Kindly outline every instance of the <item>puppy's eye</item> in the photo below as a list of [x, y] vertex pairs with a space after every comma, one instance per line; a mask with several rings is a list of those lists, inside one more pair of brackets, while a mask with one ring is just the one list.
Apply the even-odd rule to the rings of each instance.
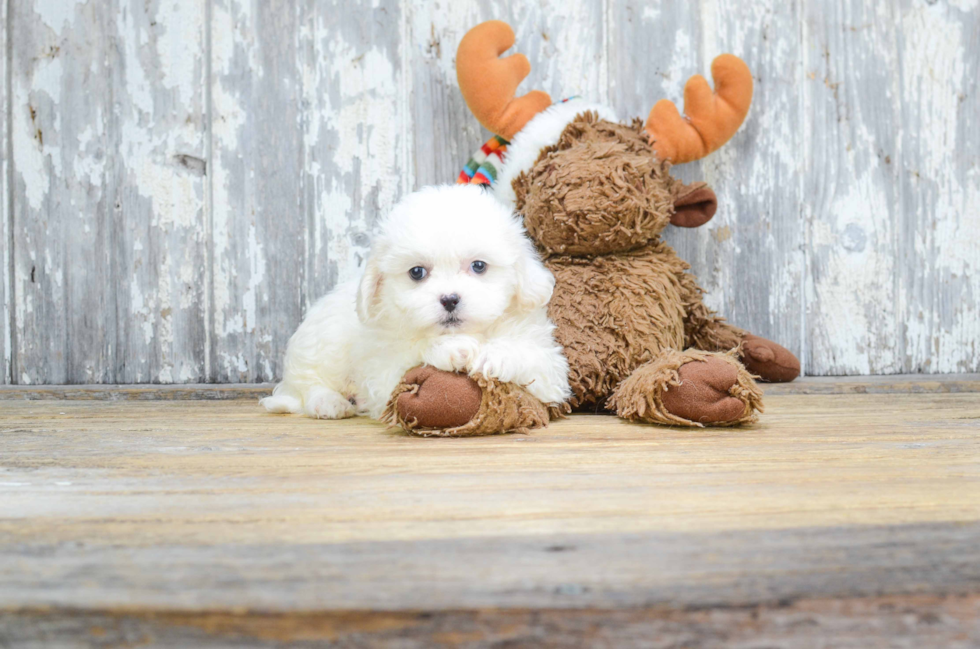
[[427, 276], [427, 270], [423, 267], [417, 266], [409, 269], [409, 275], [412, 280], [416, 281], [420, 281]]
[[484, 273], [487, 269], [487, 263], [480, 260], [471, 262], [471, 268], [475, 274], [480, 274]]

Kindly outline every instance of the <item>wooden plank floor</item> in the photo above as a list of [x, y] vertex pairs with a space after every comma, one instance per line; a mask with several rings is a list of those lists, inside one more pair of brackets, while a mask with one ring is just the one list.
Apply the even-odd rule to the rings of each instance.
[[980, 392], [903, 390], [904, 394], [769, 394], [761, 423], [744, 429], [688, 430], [630, 425], [611, 417], [576, 416], [533, 434], [471, 439], [420, 439], [360, 419], [334, 422], [262, 414], [252, 400], [202, 401], [0, 400], [0, 646], [323, 646], [591, 646], [723, 646], [812, 647], [980, 646]]
[[[0, 385], [0, 401], [9, 400], [215, 400], [258, 399], [270, 393], [274, 387], [273, 383], [241, 384], [187, 384], [165, 385], [148, 384], [132, 385]], [[765, 385], [766, 394], [774, 395], [797, 394], [883, 394], [980, 392], [980, 373], [924, 375], [918, 374], [838, 377], [802, 377], [790, 383]]]

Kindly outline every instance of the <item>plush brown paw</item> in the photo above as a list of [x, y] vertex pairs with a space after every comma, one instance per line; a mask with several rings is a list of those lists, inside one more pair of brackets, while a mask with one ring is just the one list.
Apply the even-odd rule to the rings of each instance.
[[677, 370], [679, 384], [671, 387], [662, 395], [663, 403], [668, 412], [678, 417], [702, 424], [712, 424], [732, 422], [743, 417], [746, 407], [741, 400], [731, 395], [730, 390], [738, 382], [738, 368], [720, 357], [709, 357], [702, 360], [694, 361], [684, 364]]
[[741, 360], [747, 370], [767, 382], [791, 382], [800, 374], [800, 362], [790, 351], [775, 342], [747, 333], [743, 339], [741, 354]]
[[422, 366], [410, 370], [395, 389], [380, 420], [417, 435], [453, 437], [488, 435], [515, 432], [525, 432], [547, 426], [551, 413], [558, 417], [560, 408], [554, 407], [554, 414], [523, 387], [512, 383], [504, 383], [478, 375], [472, 378], [466, 375], [440, 371], [428, 366]]
[[460, 427], [470, 422], [480, 409], [482, 400], [482, 390], [479, 384], [467, 375], [442, 371], [429, 366], [420, 366], [409, 371], [403, 379], [403, 383], [418, 388], [403, 392], [397, 397], [396, 406], [400, 420], [411, 422], [415, 422], [415, 426], [427, 429], [446, 429]]
[[607, 405], [625, 419], [639, 422], [698, 427], [706, 425], [733, 426], [752, 422], [763, 409], [761, 391], [751, 376], [731, 353], [708, 352], [690, 349], [685, 351], [666, 350], [658, 357], [637, 369], [619, 385]]

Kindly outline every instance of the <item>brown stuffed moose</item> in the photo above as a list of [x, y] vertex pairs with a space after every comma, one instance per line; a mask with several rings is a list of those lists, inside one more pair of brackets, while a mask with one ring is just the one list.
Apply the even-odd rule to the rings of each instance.
[[[609, 410], [628, 420], [682, 426], [728, 426], [752, 421], [762, 408], [761, 393], [754, 377], [773, 382], [793, 381], [799, 373], [799, 360], [784, 347], [728, 324], [703, 304], [703, 294], [688, 266], [660, 237], [666, 226], [697, 227], [712, 219], [717, 207], [716, 195], [704, 182], [687, 185], [670, 175], [670, 165], [693, 161], [713, 152], [734, 135], [747, 114], [752, 94], [752, 77], [746, 64], [733, 55], [721, 55], [713, 61], [714, 93], [701, 75], [689, 79], [684, 90], [686, 118], [667, 99], [657, 102], [646, 121], [619, 122], [610, 108], [575, 100], [553, 104], [549, 96], [537, 90], [515, 99], [516, 88], [531, 70], [527, 59], [521, 54], [498, 58], [515, 43], [513, 30], [505, 23], [491, 20], [474, 28], [463, 37], [457, 52], [457, 75], [463, 97], [478, 120], [497, 136], [462, 176], [464, 181], [492, 183], [495, 195], [519, 214], [557, 281], [548, 310], [570, 363], [571, 407], [577, 410]], [[389, 410], [391, 422], [442, 435], [457, 429], [476, 434], [543, 426], [542, 407], [500, 399], [504, 392], [530, 398], [519, 386], [495, 386], [478, 393], [471, 378], [428, 371], [413, 371], [393, 397]], [[470, 401], [456, 413], [458, 421], [446, 422], [441, 403], [462, 403], [457, 395], [469, 390]], [[434, 378], [428, 387], [417, 380], [420, 374]], [[494, 409], [510, 413], [506, 421], [494, 415]], [[535, 415], [521, 420], [521, 408]]]

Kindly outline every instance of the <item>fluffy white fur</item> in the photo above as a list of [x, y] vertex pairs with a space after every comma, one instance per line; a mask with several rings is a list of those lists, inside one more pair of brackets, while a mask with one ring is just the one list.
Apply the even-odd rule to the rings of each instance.
[[[546, 404], [560, 404], [570, 396], [567, 361], [553, 337], [553, 326], [547, 318], [546, 308], [555, 280], [543, 265], [517, 218], [494, 198], [475, 185], [426, 188], [404, 198], [383, 222], [361, 278], [341, 285], [315, 304], [291, 339], [286, 352], [284, 379], [262, 403], [270, 413], [302, 413], [310, 417], [335, 419], [361, 414], [379, 418], [391, 393], [407, 370], [424, 363], [446, 371], [464, 371], [526, 386], [529, 392]], [[439, 300], [451, 293], [459, 296], [455, 321]], [[428, 274], [421, 282], [411, 279], [409, 270], [420, 265]], [[485, 273], [477, 274], [470, 265], [477, 260], [487, 263]]]
[[579, 114], [589, 111], [595, 111], [601, 119], [618, 122], [615, 112], [609, 107], [576, 99], [571, 99], [565, 102], [555, 104], [533, 117], [514, 137], [507, 148], [503, 166], [494, 185], [494, 193], [508, 208], [515, 209], [516, 199], [512, 185], [513, 180], [522, 172], [530, 169], [538, 159], [542, 149], [556, 143], [567, 125]]

